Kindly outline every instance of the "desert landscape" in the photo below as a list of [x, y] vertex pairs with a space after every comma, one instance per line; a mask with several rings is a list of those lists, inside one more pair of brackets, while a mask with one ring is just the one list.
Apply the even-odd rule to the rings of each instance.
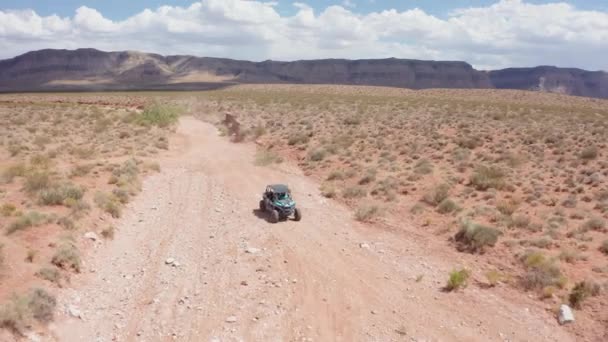
[[[483, 89], [443, 89], [413, 90], [365, 86], [256, 84], [199, 92], [5, 94], [0, 96], [2, 182], [0, 186], [2, 265], [0, 286], [2, 339], [75, 341], [86, 340], [181, 340], [350, 341], [453, 340], [504, 341], [545, 340], [600, 341], [606, 339], [608, 266], [607, 101], [530, 91]], [[264, 186], [275, 181], [289, 184], [303, 213], [303, 221], [272, 224], [256, 209]], [[563, 326], [557, 323], [561, 304], [572, 306], [577, 321]], [[236, 132], [223, 124], [228, 113], [240, 126]]]

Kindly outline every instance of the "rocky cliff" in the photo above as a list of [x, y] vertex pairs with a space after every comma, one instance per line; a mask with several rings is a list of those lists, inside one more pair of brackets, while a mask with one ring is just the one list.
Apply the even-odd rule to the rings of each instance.
[[464, 62], [447, 62], [398, 59], [353, 60], [331, 59], [284, 62], [271, 61], [255, 62], [216, 58], [185, 56], [164, 56], [131, 51], [119, 52], [104, 52], [93, 49], [72, 50], [43, 50], [30, 52], [11, 59], [0, 61], [0, 91], [87, 90], [145, 89], [205, 89], [238, 83], [288, 83], [366, 85], [400, 87], [416, 89], [435, 88], [500, 88], [534, 90], [565, 93], [575, 95], [608, 98], [608, 75], [603, 72], [592, 72], [576, 69], [563, 69], [551, 67], [542, 67], [527, 69], [509, 69], [487, 72], [475, 70], [472, 66]]

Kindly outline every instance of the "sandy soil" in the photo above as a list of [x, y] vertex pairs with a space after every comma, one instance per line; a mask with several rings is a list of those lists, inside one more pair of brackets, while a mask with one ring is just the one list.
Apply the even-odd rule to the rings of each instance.
[[[132, 202], [119, 222], [115, 241], [88, 243], [97, 244], [87, 258], [83, 273], [72, 278], [72, 286], [60, 295], [57, 322], [49, 328], [55, 341], [464, 341], [574, 341], [558, 324], [554, 317], [524, 299], [515, 301], [476, 286], [470, 286], [460, 293], [442, 292], [449, 271], [460, 266], [456, 261], [427, 255], [427, 246], [406, 235], [355, 222], [349, 209], [322, 197], [315, 182], [301, 174], [297, 168], [286, 163], [271, 168], [253, 166], [255, 146], [230, 143], [219, 135], [214, 127], [191, 118], [182, 118], [170, 155], [161, 162], [162, 172], [147, 179], [139, 196]], [[255, 209], [265, 184], [281, 182], [289, 184], [303, 213], [303, 221], [270, 224]], [[178, 267], [166, 265], [168, 257], [180, 263]]]

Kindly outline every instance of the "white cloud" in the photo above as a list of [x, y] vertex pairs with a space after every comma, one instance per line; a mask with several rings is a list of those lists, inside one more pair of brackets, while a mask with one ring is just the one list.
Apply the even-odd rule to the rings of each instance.
[[306, 3], [294, 2], [296, 13], [289, 16], [280, 15], [274, 2], [238, 0], [202, 0], [187, 7], [167, 6], [145, 10], [122, 21], [112, 21], [95, 9], [83, 6], [77, 9], [73, 17], [41, 16], [33, 11], [0, 10], [0, 57], [7, 58], [33, 49], [91, 47], [107, 50], [140, 50], [165, 54], [187, 54], [259, 60], [269, 59], [282, 60], [321, 58], [376, 58], [389, 57], [467, 61], [480, 68], [549, 64], [608, 70], [608, 12], [581, 10], [565, 2], [560, 2], [538, 5], [519, 0], [501, 0], [487, 7], [466, 8], [455, 10], [445, 18], [436, 17], [416, 8], [404, 11], [388, 10], [364, 14], [356, 12], [353, 1], [348, 1], [316, 11]]

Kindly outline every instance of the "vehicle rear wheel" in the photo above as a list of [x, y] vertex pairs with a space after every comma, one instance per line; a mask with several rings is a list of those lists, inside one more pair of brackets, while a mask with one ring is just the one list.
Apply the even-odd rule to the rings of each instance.
[[271, 223], [277, 223], [279, 220], [279, 212], [275, 209], [274, 208], [271, 212], [271, 216], [270, 219]]
[[295, 209], [294, 217], [295, 221], [300, 221], [302, 216], [301, 213], [300, 209], [298, 208]]
[[260, 212], [261, 210], [262, 212], [265, 211], [265, 204], [263, 200], [260, 200], [259, 205]]

